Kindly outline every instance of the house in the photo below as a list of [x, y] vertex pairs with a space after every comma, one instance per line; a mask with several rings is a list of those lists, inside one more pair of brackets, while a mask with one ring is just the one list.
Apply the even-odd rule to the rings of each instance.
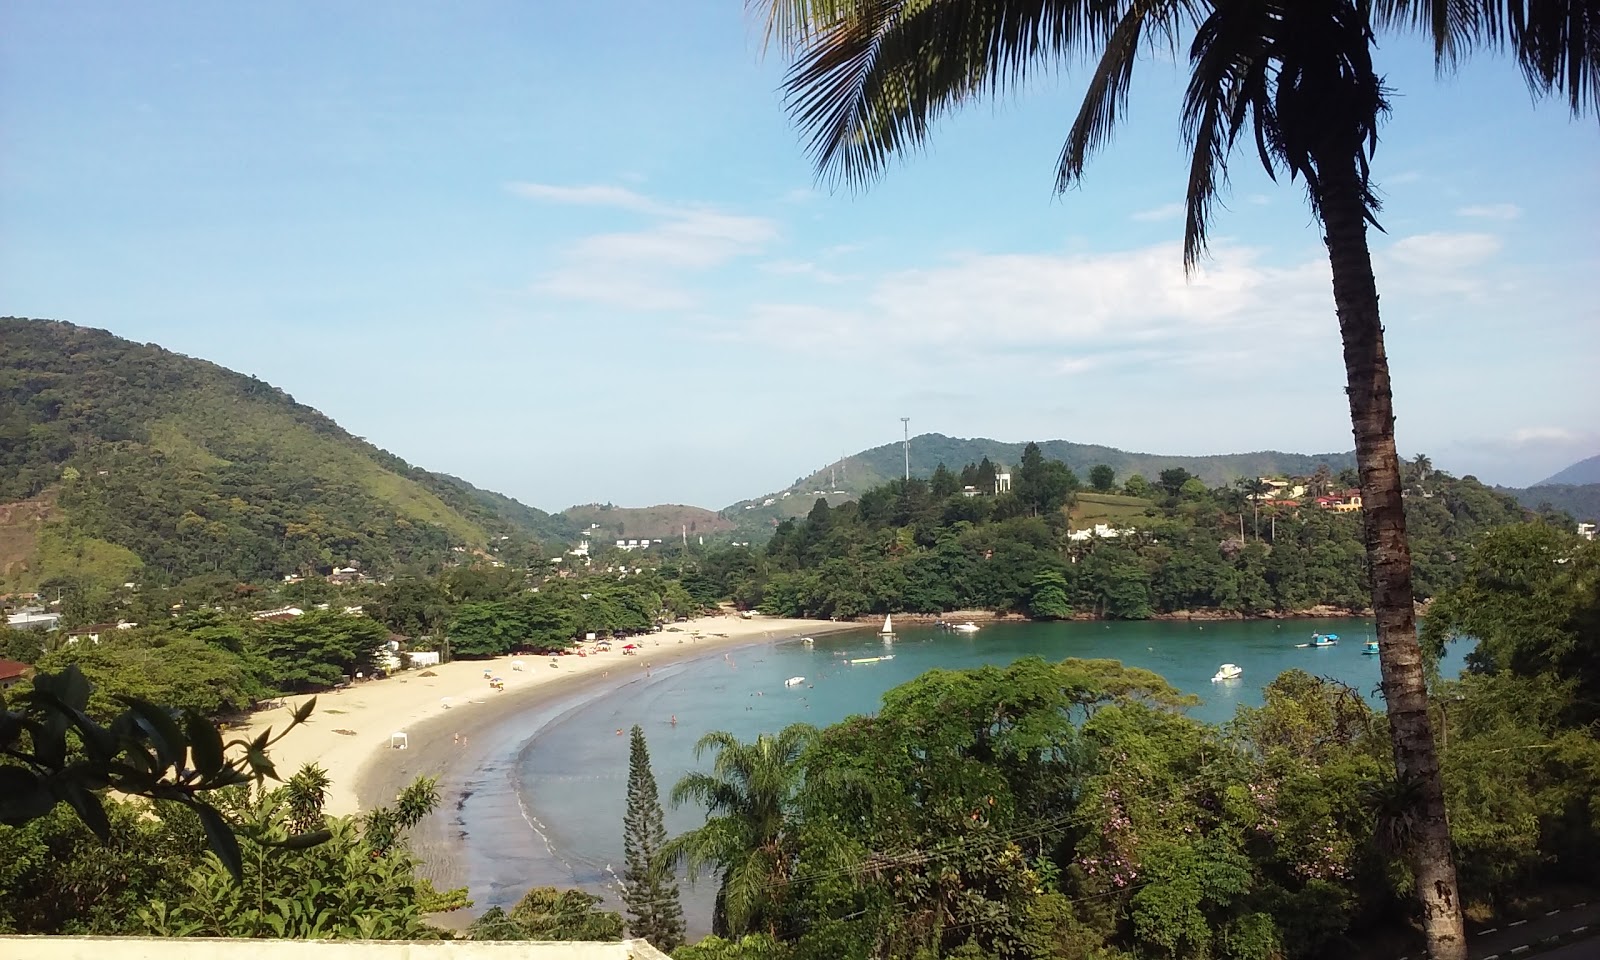
[[252, 619], [259, 621], [281, 622], [302, 616], [305, 612], [300, 608], [291, 606], [256, 612], [252, 615]]
[[1583, 538], [1591, 541], [1596, 538], [1597, 524], [1590, 522], [1582, 522], [1577, 524], [1577, 535]]
[[35, 607], [24, 607], [7, 616], [7, 624], [10, 629], [25, 630], [35, 629], [48, 630], [53, 630], [58, 627], [61, 615], [57, 613], [46, 612], [43, 608]]
[[1336, 494], [1317, 497], [1315, 503], [1321, 509], [1332, 510], [1336, 512], [1354, 512], [1362, 509], [1362, 497], [1360, 491], [1352, 489]]
[[22, 680], [31, 672], [32, 668], [27, 664], [12, 660], [0, 658], [0, 690], [4, 690], [9, 688]]
[[68, 631], [66, 643], [71, 644], [85, 639], [94, 644], [99, 644], [102, 633], [110, 633], [116, 630], [128, 630], [137, 627], [136, 623], [125, 621], [119, 621], [114, 623], [104, 623], [94, 624], [78, 627]]
[[364, 579], [358, 570], [352, 566], [347, 567], [335, 567], [326, 579], [331, 583], [345, 585], [359, 582]]
[[1113, 539], [1134, 533], [1136, 528], [1115, 528], [1103, 523], [1097, 523], [1090, 529], [1079, 530], [1069, 532], [1068, 539], [1075, 542], [1081, 542], [1093, 539]]
[[1306, 495], [1307, 489], [1303, 482], [1273, 478], [1259, 478], [1264, 489], [1261, 493], [1249, 495], [1250, 499], [1281, 501], [1283, 500], [1298, 501]]

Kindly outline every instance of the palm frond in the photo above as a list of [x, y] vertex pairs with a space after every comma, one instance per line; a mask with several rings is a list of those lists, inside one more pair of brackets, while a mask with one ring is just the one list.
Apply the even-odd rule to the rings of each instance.
[[[808, 148], [820, 173], [858, 187], [877, 177], [892, 156], [924, 144], [934, 122], [947, 111], [981, 95], [998, 95], [1023, 83], [1035, 68], [1098, 52], [1131, 5], [1183, 6], [1192, 0], [857, 0], [852, 3], [816, 3], [818, 14], [802, 28], [785, 34], [798, 39], [785, 90], [791, 115], [808, 137]], [[793, 2], [770, 0], [769, 17], [787, 23], [795, 14]]]

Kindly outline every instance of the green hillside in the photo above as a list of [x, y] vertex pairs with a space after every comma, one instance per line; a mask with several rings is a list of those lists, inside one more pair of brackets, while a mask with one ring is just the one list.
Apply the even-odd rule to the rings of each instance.
[[1577, 484], [1543, 484], [1523, 489], [1506, 489], [1502, 491], [1515, 497], [1524, 506], [1532, 510], [1540, 510], [1546, 507], [1569, 514], [1577, 521], [1594, 523], [1600, 521], [1600, 483]]
[[636, 508], [617, 507], [611, 504], [584, 504], [570, 507], [558, 515], [578, 529], [585, 530], [593, 526], [593, 538], [600, 542], [631, 538], [669, 539], [676, 540], [685, 534], [691, 539], [728, 533], [734, 529], [734, 524], [715, 512], [700, 507], [677, 504], [665, 504]]
[[439, 566], [456, 547], [481, 548], [500, 539], [567, 538], [569, 523], [449, 476], [424, 471], [346, 432], [326, 416], [262, 381], [150, 345], [137, 344], [101, 331], [53, 321], [4, 318], [0, 320], [0, 587], [29, 587], [56, 577], [89, 574], [165, 582], [207, 573], [254, 581], [351, 562], [366, 570]]
[[[1104, 464], [1113, 468], [1119, 484], [1136, 473], [1152, 481], [1163, 469], [1184, 468], [1210, 486], [1221, 486], [1243, 477], [1288, 475], [1309, 476], [1325, 463], [1333, 473], [1356, 466], [1352, 452], [1310, 455], [1272, 451], [1206, 456], [1184, 456], [1138, 453], [1102, 446], [1055, 440], [1038, 442], [1045, 458], [1062, 461], [1083, 479], [1095, 465]], [[905, 451], [900, 443], [891, 443], [859, 452], [817, 470], [786, 489], [727, 507], [722, 514], [738, 526], [738, 534], [763, 539], [783, 520], [806, 515], [821, 492], [834, 505], [904, 475]], [[925, 433], [910, 440], [910, 469], [913, 477], [928, 478], [941, 462], [954, 470], [987, 458], [995, 464], [1015, 465], [1020, 459], [1025, 443], [1010, 443], [984, 438], [965, 439]]]

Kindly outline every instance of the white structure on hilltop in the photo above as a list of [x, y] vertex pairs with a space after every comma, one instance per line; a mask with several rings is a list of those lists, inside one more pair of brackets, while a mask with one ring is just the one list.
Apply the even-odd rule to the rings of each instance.
[[1134, 533], [1136, 528], [1116, 528], [1104, 523], [1097, 523], [1092, 528], [1068, 532], [1068, 540], [1075, 542], [1082, 542], [1094, 539], [1114, 539]]
[[995, 479], [995, 495], [1012, 490], [1012, 475], [1007, 471], [1002, 473], [997, 473]]
[[1577, 535], [1591, 541], [1596, 538], [1597, 527], [1596, 523], [1588, 522], [1577, 523]]

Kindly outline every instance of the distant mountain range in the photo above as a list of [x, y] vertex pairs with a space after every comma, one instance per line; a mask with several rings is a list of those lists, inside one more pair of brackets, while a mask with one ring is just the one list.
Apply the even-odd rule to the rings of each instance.
[[[1064, 462], [1086, 482], [1089, 469], [1104, 463], [1115, 471], [1119, 483], [1137, 473], [1152, 481], [1163, 469], [1182, 468], [1214, 487], [1248, 476], [1312, 475], [1321, 464], [1336, 472], [1356, 466], [1353, 451], [1310, 455], [1275, 451], [1199, 456], [1149, 454], [1059, 440], [1037, 441], [1044, 456]], [[905, 474], [905, 451], [901, 443], [890, 443], [852, 454], [800, 478], [788, 487], [730, 505], [722, 512], [745, 534], [758, 537], [786, 518], [805, 514], [821, 493], [834, 505]], [[912, 477], [929, 477], [940, 463], [955, 471], [986, 458], [997, 464], [1013, 466], [1019, 462], [1026, 443], [979, 438], [957, 438], [929, 432], [910, 439], [910, 470]]]
[[211, 363], [67, 323], [0, 318], [0, 590], [33, 587], [52, 578], [91, 575], [100, 581], [175, 580], [202, 574], [255, 582], [302, 569], [354, 563], [367, 570], [433, 565], [466, 551], [483, 551], [508, 539], [567, 540], [576, 533], [572, 523], [457, 478], [420, 469], [340, 428], [334, 421], [270, 385]]
[[1596, 455], [1573, 464], [1533, 486], [1542, 487], [1557, 485], [1572, 486], [1600, 484], [1600, 455]]

